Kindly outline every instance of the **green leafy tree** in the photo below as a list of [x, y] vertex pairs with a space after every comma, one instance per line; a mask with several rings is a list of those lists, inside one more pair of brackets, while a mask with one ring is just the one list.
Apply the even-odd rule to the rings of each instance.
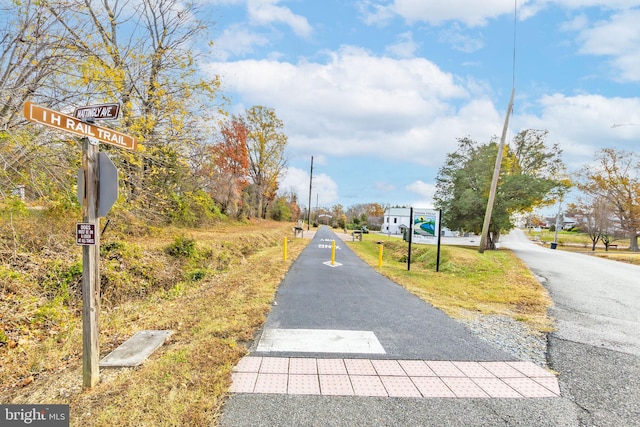
[[347, 217], [344, 210], [343, 206], [341, 204], [337, 204], [332, 207], [331, 211], [335, 222], [338, 228], [345, 229], [346, 229], [347, 225]]
[[[496, 195], [489, 230], [488, 248], [494, 248], [501, 234], [513, 228], [512, 214], [531, 211], [533, 207], [551, 203], [553, 190], [563, 187], [563, 182], [558, 178], [564, 167], [560, 159], [561, 152], [555, 144], [549, 148], [545, 142], [547, 131], [525, 130], [518, 134], [511, 145], [505, 146]], [[442, 209], [442, 223], [450, 229], [478, 233], [482, 232], [484, 217], [489, 196], [495, 161], [499, 145], [496, 141], [480, 144], [468, 138], [461, 138], [457, 150], [449, 154], [436, 179], [436, 193], [434, 197], [436, 208]]]
[[292, 191], [285, 191], [282, 196], [284, 199], [288, 208], [291, 213], [291, 221], [298, 221], [302, 215], [302, 211], [298, 203], [298, 197], [296, 193]]
[[286, 197], [277, 197], [274, 201], [270, 206], [268, 212], [271, 219], [278, 221], [292, 221], [292, 214], [287, 201]]

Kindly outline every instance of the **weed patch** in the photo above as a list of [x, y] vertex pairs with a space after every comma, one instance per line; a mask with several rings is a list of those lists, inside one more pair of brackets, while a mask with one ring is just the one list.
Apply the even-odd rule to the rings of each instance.
[[165, 251], [168, 255], [179, 258], [193, 258], [197, 256], [197, 252], [196, 243], [194, 239], [184, 236], [177, 236], [171, 244], [166, 247]]

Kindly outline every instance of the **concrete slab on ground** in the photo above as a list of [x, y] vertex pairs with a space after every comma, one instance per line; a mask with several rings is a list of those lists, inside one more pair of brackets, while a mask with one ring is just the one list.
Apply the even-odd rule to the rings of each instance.
[[133, 367], [141, 364], [156, 350], [160, 347], [173, 332], [169, 330], [144, 330], [137, 333], [132, 337], [127, 340], [100, 361], [100, 367]]

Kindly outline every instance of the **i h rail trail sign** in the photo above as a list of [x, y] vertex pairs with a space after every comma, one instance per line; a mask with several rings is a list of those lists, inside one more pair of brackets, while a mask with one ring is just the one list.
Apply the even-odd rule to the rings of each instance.
[[65, 131], [84, 137], [91, 137], [105, 143], [130, 150], [134, 150], [136, 146], [136, 139], [132, 136], [128, 135], [106, 128], [85, 122], [77, 118], [43, 107], [34, 104], [27, 101], [24, 105], [24, 115], [27, 120], [40, 124]]

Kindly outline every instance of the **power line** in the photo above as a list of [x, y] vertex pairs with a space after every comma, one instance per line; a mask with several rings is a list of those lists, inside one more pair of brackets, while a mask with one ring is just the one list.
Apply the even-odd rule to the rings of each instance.
[[513, 42], [513, 47], [512, 70], [512, 89], [515, 88], [515, 83], [516, 61], [516, 52], [517, 30], [517, 0], [514, 0], [514, 19]]
[[515, 57], [516, 49], [515, 45], [516, 41], [515, 37], [516, 33], [515, 31], [517, 11], [517, 0], [514, 0], [514, 26], [513, 71], [512, 88], [511, 95], [505, 119], [501, 138], [496, 159], [489, 197], [486, 208], [482, 231], [479, 250], [480, 254], [484, 252], [487, 241], [489, 237], [491, 217], [497, 189], [497, 185], [505, 142], [509, 119], [512, 112], [514, 96], [515, 94]]

